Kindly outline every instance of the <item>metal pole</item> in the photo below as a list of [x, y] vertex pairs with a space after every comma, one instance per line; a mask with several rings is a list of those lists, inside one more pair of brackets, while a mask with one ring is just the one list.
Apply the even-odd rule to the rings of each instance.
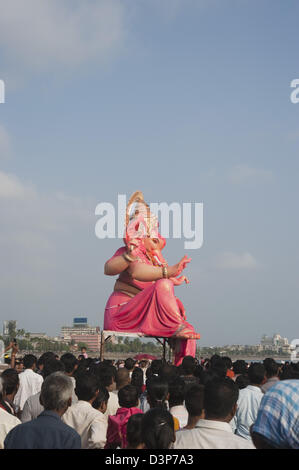
[[163, 359], [165, 363], [166, 361], [166, 340], [167, 339], [163, 338]]
[[104, 338], [104, 334], [102, 330], [101, 335], [101, 339], [100, 354], [100, 360], [102, 363], [104, 352], [104, 345], [105, 341]]

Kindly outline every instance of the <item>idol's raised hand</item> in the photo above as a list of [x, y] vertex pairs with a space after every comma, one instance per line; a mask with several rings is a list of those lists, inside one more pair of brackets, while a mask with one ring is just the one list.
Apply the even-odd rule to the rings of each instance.
[[177, 264], [168, 268], [168, 271], [170, 275], [169, 277], [178, 277], [181, 273], [186, 267], [187, 265], [191, 260], [191, 258], [188, 258], [186, 254]]

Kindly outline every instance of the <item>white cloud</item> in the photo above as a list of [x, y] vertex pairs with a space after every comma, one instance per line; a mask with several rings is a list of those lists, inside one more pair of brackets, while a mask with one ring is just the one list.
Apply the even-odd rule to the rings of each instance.
[[33, 188], [21, 182], [17, 176], [0, 171], [0, 199], [22, 199], [25, 197], [35, 197], [35, 192]]
[[124, 20], [124, 9], [121, 0], [83, 0], [15, 0], [11, 1], [0, 0], [0, 49], [8, 62], [15, 65], [20, 63], [30, 68], [47, 70], [54, 65], [70, 66], [74, 66], [90, 60], [104, 60], [120, 46], [125, 35]]
[[224, 252], [219, 254], [215, 261], [215, 267], [219, 269], [230, 269], [234, 270], [245, 269], [254, 269], [258, 267], [258, 262], [251, 254], [247, 252], [239, 254], [231, 252]]
[[227, 172], [227, 176], [230, 182], [234, 184], [253, 183], [258, 182], [262, 183], [263, 182], [271, 182], [274, 177], [272, 170], [268, 170], [251, 167], [247, 165], [243, 164], [238, 164], [240, 165], [236, 165]]

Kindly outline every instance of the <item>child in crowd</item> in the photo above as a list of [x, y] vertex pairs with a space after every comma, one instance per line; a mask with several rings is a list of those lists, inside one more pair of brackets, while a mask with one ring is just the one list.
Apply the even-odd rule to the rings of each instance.
[[146, 449], [168, 449], [172, 446], [175, 441], [174, 423], [172, 415], [166, 410], [161, 408], [154, 408], [156, 409], [151, 409], [146, 413], [144, 415], [142, 421], [142, 428], [141, 437]]
[[[168, 404], [169, 394], [168, 383], [163, 379], [159, 377], [154, 376], [147, 381], [147, 400], [150, 408], [159, 408], [164, 410], [168, 410]], [[174, 431], [180, 430], [179, 420], [175, 417], [173, 417], [174, 427]]]
[[143, 412], [138, 408], [138, 392], [136, 388], [132, 385], [128, 385], [120, 389], [118, 393], [118, 398], [120, 407], [117, 411], [116, 415], [108, 417], [108, 424], [106, 449], [116, 449], [117, 447], [126, 448], [127, 444], [127, 440], [126, 436], [127, 432], [127, 423], [130, 417], [135, 414]]
[[127, 449], [143, 449], [144, 445], [142, 439], [142, 420], [144, 415], [141, 413], [137, 413], [139, 414], [132, 415], [129, 419], [127, 423]]

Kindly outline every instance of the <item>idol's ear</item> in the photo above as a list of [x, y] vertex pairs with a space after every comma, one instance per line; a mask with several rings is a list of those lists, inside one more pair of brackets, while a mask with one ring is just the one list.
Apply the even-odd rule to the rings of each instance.
[[126, 219], [125, 223], [127, 228], [129, 222], [130, 216], [130, 211], [132, 204], [137, 203], [145, 203], [143, 193], [140, 191], [135, 191], [131, 196], [128, 202], [126, 210]]

